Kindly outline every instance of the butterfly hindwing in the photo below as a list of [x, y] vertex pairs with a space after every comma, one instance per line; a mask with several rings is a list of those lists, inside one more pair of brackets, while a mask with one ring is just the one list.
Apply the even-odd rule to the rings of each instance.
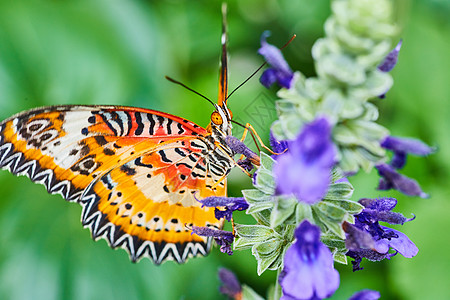
[[230, 170], [231, 162], [219, 162], [211, 153], [214, 144], [209, 141], [206, 130], [193, 123], [178, 117], [156, 111], [126, 107], [102, 106], [57, 106], [25, 111], [0, 123], [0, 167], [5, 168], [17, 175], [25, 175], [35, 182], [44, 184], [50, 193], [59, 193], [67, 200], [77, 202], [83, 206], [82, 221], [85, 226], [90, 228], [94, 238], [106, 238], [112, 247], [125, 247], [133, 261], [147, 255], [158, 264], [167, 259], [174, 259], [181, 263], [191, 256], [204, 255], [209, 251], [211, 241], [192, 234], [184, 225], [209, 226], [220, 229], [223, 224], [214, 218], [214, 209], [202, 208], [194, 197], [226, 196], [226, 188], [222, 176]]

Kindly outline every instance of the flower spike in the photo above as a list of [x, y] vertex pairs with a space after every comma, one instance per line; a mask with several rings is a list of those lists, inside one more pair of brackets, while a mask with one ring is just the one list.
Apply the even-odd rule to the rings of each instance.
[[279, 85], [285, 88], [290, 89], [294, 75], [292, 71], [287, 63], [284, 58], [280, 50], [276, 47], [266, 42], [266, 38], [271, 34], [267, 31], [262, 34], [261, 40], [261, 47], [258, 51], [259, 54], [262, 55], [271, 67], [264, 71], [260, 78], [260, 82], [268, 89], [273, 83], [278, 82]]

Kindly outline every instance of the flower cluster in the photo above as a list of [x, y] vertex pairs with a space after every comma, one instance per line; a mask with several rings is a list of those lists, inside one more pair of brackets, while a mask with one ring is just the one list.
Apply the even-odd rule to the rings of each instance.
[[[263, 34], [259, 51], [269, 65], [260, 78], [261, 83], [268, 88], [276, 82], [281, 88], [278, 92], [279, 99], [276, 103], [278, 118], [271, 127], [270, 143], [276, 155], [269, 156], [261, 152], [259, 157], [236, 138], [227, 137], [226, 142], [234, 152], [242, 154], [246, 157], [236, 163], [249, 172], [256, 168], [253, 177], [253, 189], [242, 190], [243, 198], [213, 197], [198, 200], [203, 206], [216, 207], [216, 218], [231, 221], [233, 211], [242, 210], [254, 217], [256, 224], [235, 224], [232, 233], [204, 228], [193, 228], [193, 233], [214, 238], [223, 252], [231, 254], [233, 250], [250, 249], [257, 262], [258, 276], [267, 270], [278, 271], [277, 280], [269, 298], [274, 299], [323, 299], [332, 296], [339, 286], [339, 275], [333, 263], [348, 264], [347, 258], [352, 258], [353, 270], [362, 270], [361, 263], [364, 258], [371, 261], [389, 259], [398, 253], [412, 259], [419, 251], [412, 241], [400, 231], [384, 226], [379, 222], [401, 225], [412, 220], [393, 210], [398, 202], [395, 198], [361, 199], [355, 202], [351, 198], [354, 190], [350, 177], [361, 170], [368, 172], [375, 168], [380, 176], [378, 190], [396, 189], [409, 196], [427, 197], [416, 181], [399, 173], [405, 164], [408, 154], [423, 156], [433, 153], [435, 149], [417, 140], [390, 136], [388, 130], [376, 122], [379, 112], [374, 103], [383, 99], [394, 82], [389, 73], [397, 63], [402, 40], [392, 50], [392, 38], [398, 31], [392, 23], [392, 3], [388, 0], [333, 0], [332, 15], [325, 23], [325, 37], [316, 42], [312, 51], [318, 77], [307, 78], [300, 72], [292, 71], [279, 49], [267, 42], [268, 33]], [[219, 274], [222, 282], [221, 292], [235, 299], [263, 299], [247, 286], [242, 286], [230, 271], [221, 270]], [[377, 299], [381, 296], [377, 291], [363, 290], [354, 294], [350, 299]], [[389, 161], [389, 151], [393, 155]]]
[[[379, 221], [385, 222], [391, 224], [402, 224], [415, 218], [408, 219], [399, 213], [391, 212], [397, 203], [397, 199], [391, 198], [369, 199], [365, 198], [358, 201], [365, 207], [362, 212], [355, 216], [355, 224], [343, 223], [346, 234], [346, 248], [349, 249], [348, 256], [354, 258], [353, 265], [353, 271], [362, 270], [360, 264], [363, 258], [373, 261], [379, 261], [393, 256], [399, 253], [408, 258], [414, 257], [418, 252], [418, 248], [409, 239], [406, 235], [396, 230], [380, 225]], [[395, 251], [392, 253], [388, 252], [391, 248]]]

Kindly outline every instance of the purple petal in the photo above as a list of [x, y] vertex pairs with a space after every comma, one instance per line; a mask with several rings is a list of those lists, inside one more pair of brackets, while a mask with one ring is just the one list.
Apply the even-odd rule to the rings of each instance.
[[260, 83], [267, 88], [270, 88], [277, 80], [277, 74], [276, 76], [277, 71], [275, 69], [269, 68], [262, 73], [262, 74], [260, 78]]
[[[272, 151], [278, 154], [281, 154], [288, 150], [288, 142], [282, 140], [280, 141], [276, 139], [271, 130], [269, 140]], [[272, 158], [276, 159], [279, 156], [277, 155], [272, 155]]]
[[376, 240], [373, 251], [374, 250], [379, 253], [382, 254], [387, 254], [390, 248], [389, 243], [389, 241], [385, 239], [382, 239], [377, 241]]
[[248, 158], [246, 158], [242, 160], [238, 160], [237, 163], [238, 165], [244, 169], [249, 172], [253, 170], [254, 166]]
[[407, 159], [407, 154], [402, 152], [394, 152], [394, 154], [390, 163], [390, 165], [397, 169], [401, 169], [405, 166]]
[[423, 198], [427, 198], [428, 194], [424, 193], [416, 181], [412, 179], [398, 173], [393, 167], [386, 164], [381, 164], [376, 166], [375, 166], [379, 173], [383, 178], [387, 182], [392, 185], [392, 187], [405, 194], [411, 196], [419, 196]]
[[421, 141], [416, 139], [388, 136], [381, 144], [382, 147], [396, 152], [411, 154], [419, 156], [425, 156], [433, 153], [436, 149], [427, 145]]
[[[233, 211], [238, 210], [240, 211], [248, 209], [249, 205], [243, 197], [224, 197], [212, 196], [204, 198], [201, 200], [197, 199], [194, 194], [194, 198], [199, 202], [202, 203], [202, 207], [216, 207], [215, 214], [216, 219], [220, 220], [220, 219], [224, 218], [231, 221]], [[221, 207], [224, 209], [218, 209], [217, 207]]]
[[320, 229], [316, 226], [311, 224], [307, 221], [303, 221], [297, 229], [295, 233], [296, 241], [286, 252], [284, 260], [284, 268], [282, 274], [279, 279], [284, 295], [296, 299], [310, 299], [316, 297], [320, 299], [330, 297], [339, 286], [339, 274], [333, 267], [333, 259], [330, 251], [320, 240]]
[[414, 257], [418, 252], [419, 251], [417, 247], [406, 235], [399, 231], [386, 227], [382, 226], [382, 228], [388, 232], [392, 232], [399, 237], [393, 238], [388, 242], [390, 247], [391, 247], [397, 251], [405, 257], [410, 258]]
[[234, 254], [233, 253], [231, 249], [231, 244], [232, 244], [234, 240], [234, 236], [232, 232], [225, 231], [221, 230], [212, 229], [212, 228], [205, 227], [191, 226], [192, 234], [196, 234], [200, 236], [211, 237], [213, 237], [216, 243], [220, 246], [220, 250], [222, 253], [226, 253], [230, 255]]
[[276, 47], [266, 42], [266, 39], [270, 33], [264, 32], [261, 38], [261, 47], [258, 51], [259, 54], [262, 55], [271, 67], [268, 72], [264, 72], [260, 80], [263, 85], [267, 87], [271, 87], [269, 86], [276, 81], [283, 87], [290, 88], [292, 81], [293, 77], [293, 73], [289, 66], [285, 60], [280, 50]]
[[383, 178], [381, 178], [380, 177], [379, 182], [377, 189], [380, 190], [389, 190], [393, 188], [394, 188], [392, 184]]
[[233, 136], [226, 136], [225, 141], [227, 144], [235, 153], [242, 154], [247, 158], [254, 164], [259, 165], [260, 161], [259, 156], [250, 149], [241, 141], [235, 137]]
[[243, 291], [242, 290], [240, 283], [234, 273], [229, 270], [224, 268], [220, 268], [218, 273], [220, 281], [222, 282], [222, 284], [219, 289], [221, 293], [230, 297], [234, 298]]
[[358, 292], [351, 296], [352, 297], [348, 299], [351, 300], [378, 300], [381, 296], [379, 292], [377, 291], [371, 290], [367, 290], [367, 289]]
[[299, 200], [309, 204], [314, 204], [321, 200], [328, 190], [331, 178], [331, 170], [336, 161], [336, 149], [331, 140], [331, 126], [325, 118], [320, 118], [305, 126], [303, 130], [295, 141], [289, 142], [289, 152], [279, 156], [274, 167], [274, 172], [277, 184], [277, 192], [284, 194], [294, 194]]
[[395, 66], [398, 60], [398, 55], [401, 48], [402, 42], [402, 40], [400, 40], [396, 47], [386, 56], [384, 60], [378, 67], [379, 70], [383, 72], [388, 72], [392, 70]]
[[367, 208], [370, 209], [378, 210], [383, 211], [391, 211], [396, 206], [397, 202], [398, 201], [394, 198], [384, 197], [380, 198], [376, 198], [374, 199], [364, 198], [360, 199], [358, 202]]
[[347, 222], [344, 222], [342, 226], [346, 234], [345, 245], [347, 249], [356, 251], [362, 248], [365, 249], [370, 249], [374, 248], [374, 241], [370, 233], [366, 232]]
[[246, 205], [245, 199], [242, 197], [229, 197], [209, 196], [211, 197], [207, 197], [200, 200], [197, 199], [198, 202], [202, 203], [202, 207], [206, 206], [207, 207], [217, 207], [230, 206], [235, 204], [236, 203], [245, 203]]
[[386, 222], [390, 224], [398, 224], [402, 225], [409, 220], [400, 213], [393, 212], [389, 211], [380, 211], [368, 209], [364, 210], [370, 214], [379, 221]]

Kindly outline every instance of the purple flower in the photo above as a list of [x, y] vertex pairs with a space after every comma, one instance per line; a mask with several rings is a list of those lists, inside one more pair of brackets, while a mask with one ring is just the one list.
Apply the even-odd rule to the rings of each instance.
[[280, 299], [321, 299], [329, 297], [335, 292], [339, 285], [339, 273], [333, 268], [333, 258], [331, 252], [320, 240], [320, 229], [305, 219], [295, 231], [296, 242], [286, 251], [284, 262], [284, 268], [280, 275], [279, 280], [284, 296]]
[[237, 163], [239, 166], [248, 172], [252, 171], [254, 167], [253, 163], [251, 162], [249, 158], [244, 158], [246, 159], [241, 160], [243, 159], [238, 160]]
[[226, 136], [225, 141], [227, 144], [235, 153], [242, 154], [253, 164], [259, 166], [260, 164], [260, 160], [259, 156], [250, 149], [241, 141], [235, 137], [233, 136]]
[[[278, 154], [281, 154], [286, 152], [287, 150], [288, 152], [288, 142], [284, 140], [282, 140], [280, 141], [276, 139], [271, 130], [269, 140], [272, 151]], [[279, 155], [272, 155], [271, 157], [276, 160], [277, 159]]]
[[[365, 207], [361, 213], [355, 216], [355, 225], [344, 222], [343, 228], [346, 233], [346, 246], [349, 250], [346, 255], [353, 258], [353, 271], [361, 270], [360, 264], [363, 258], [373, 261], [379, 261], [393, 256], [399, 253], [406, 257], [410, 258], [414, 256], [418, 253], [418, 249], [412, 241], [404, 234], [396, 230], [380, 225], [379, 220], [391, 224], [402, 224], [415, 218], [408, 219], [399, 213], [392, 212], [392, 209], [397, 205], [397, 200], [393, 198], [387, 198], [373, 199], [363, 198], [358, 201]], [[388, 252], [391, 248], [396, 251], [392, 253]]]
[[436, 149], [427, 145], [421, 141], [416, 139], [388, 136], [383, 141], [380, 145], [384, 148], [393, 151], [394, 155], [390, 164], [392, 166], [397, 169], [403, 168], [406, 162], [407, 154], [411, 154], [419, 156], [426, 156], [433, 153]]
[[366, 289], [358, 292], [351, 296], [352, 297], [348, 299], [350, 300], [378, 300], [381, 296], [379, 292], [378, 291], [370, 290]]
[[196, 234], [200, 236], [211, 237], [213, 237], [215, 241], [220, 247], [220, 251], [223, 253], [228, 253], [226, 254], [231, 255], [234, 253], [231, 249], [231, 244], [232, 244], [234, 240], [234, 236], [232, 232], [225, 231], [221, 230], [211, 229], [213, 228], [204, 227], [192, 226], [190, 229], [192, 230], [192, 234]]
[[398, 59], [398, 57], [402, 44], [402, 40], [399, 41], [399, 42], [393, 50], [391, 50], [380, 65], [378, 67], [379, 70], [383, 72], [389, 72], [394, 68], [397, 63]]
[[[390, 52], [380, 64], [378, 67], [379, 70], [383, 72], [390, 72], [395, 66], [397, 64], [399, 52], [401, 48], [402, 42], [402, 40], [400, 40], [396, 47]], [[387, 91], [378, 97], [380, 98], [384, 98]]]
[[234, 273], [229, 270], [225, 268], [220, 268], [218, 273], [220, 281], [222, 282], [222, 284], [219, 289], [221, 293], [230, 297], [237, 300], [238, 299], [242, 299], [242, 288], [240, 283]]
[[378, 172], [381, 177], [378, 187], [379, 190], [384, 190], [395, 189], [409, 196], [419, 196], [423, 198], [429, 197], [429, 195], [423, 192], [418, 184], [415, 180], [400, 174], [391, 166], [387, 164], [381, 164], [374, 167], [378, 170]]
[[[212, 197], [207, 197], [201, 200], [195, 199], [199, 202], [202, 203], [202, 207], [206, 206], [207, 207], [216, 207], [215, 214], [216, 219], [220, 220], [220, 219], [224, 218], [231, 222], [232, 212], [236, 210], [241, 211], [248, 209], [249, 205], [243, 197], [224, 197], [210, 196]], [[217, 208], [217, 207], [224, 207], [224, 211]]]
[[289, 152], [279, 156], [275, 165], [274, 170], [277, 186], [277, 192], [281, 194], [294, 194], [299, 200], [309, 204], [313, 204], [319, 202], [327, 192], [330, 181], [331, 170], [335, 163], [337, 151], [331, 139], [331, 126], [325, 118], [319, 118], [304, 127], [297, 139], [289, 143]]
[[293, 77], [293, 73], [289, 66], [285, 60], [280, 50], [276, 47], [266, 42], [266, 38], [270, 35], [267, 31], [262, 34], [261, 40], [261, 47], [258, 51], [259, 54], [262, 55], [271, 67], [264, 71], [260, 78], [260, 82], [268, 89], [273, 83], [277, 82], [281, 86], [289, 89], [292, 83]]

